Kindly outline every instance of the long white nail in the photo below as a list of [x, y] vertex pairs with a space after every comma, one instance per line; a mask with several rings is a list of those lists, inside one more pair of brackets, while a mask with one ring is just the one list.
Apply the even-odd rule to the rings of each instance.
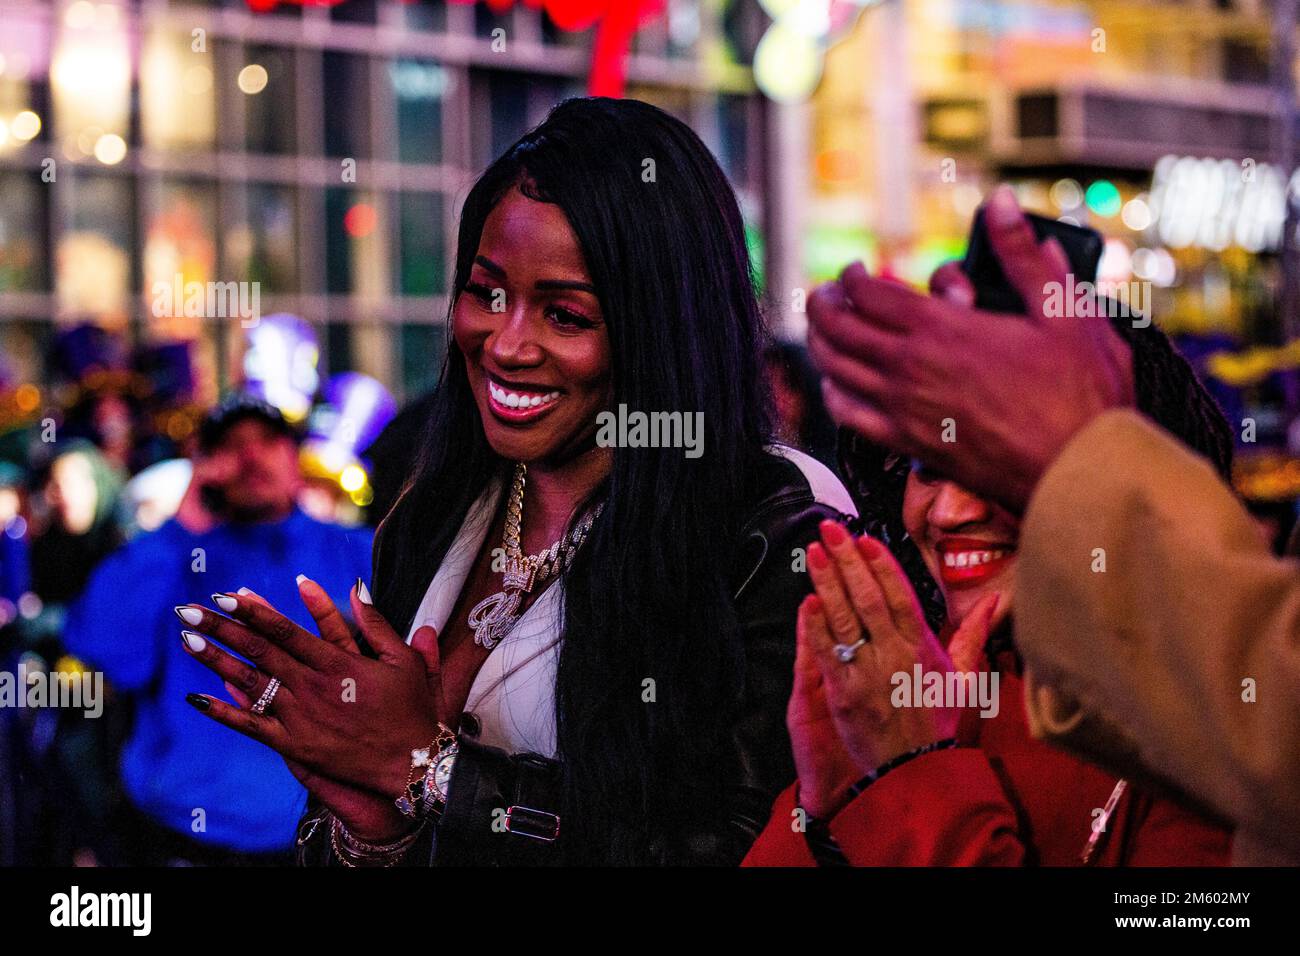
[[250, 589], [246, 587], [241, 587], [236, 593], [240, 595], [248, 595], [252, 593]]
[[238, 606], [238, 601], [234, 598], [230, 596], [222, 594], [213, 594], [212, 599], [217, 606], [223, 611], [227, 613], [234, 612]]
[[358, 580], [357, 589], [358, 596], [361, 602], [369, 606], [373, 605], [372, 599], [369, 591], [366, 585], [363, 581]]
[[176, 606], [174, 611], [182, 621], [193, 626], [198, 626], [203, 621], [203, 612], [197, 608], [186, 606]]
[[191, 653], [197, 654], [202, 652], [206, 647], [206, 640], [200, 635], [192, 631], [182, 630], [182, 638], [186, 646]]

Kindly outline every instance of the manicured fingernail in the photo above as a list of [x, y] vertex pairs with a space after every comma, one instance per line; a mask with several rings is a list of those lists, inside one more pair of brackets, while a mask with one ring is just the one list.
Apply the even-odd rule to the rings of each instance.
[[206, 640], [200, 635], [192, 631], [182, 630], [182, 636], [183, 642], [188, 650], [192, 653], [197, 654], [202, 652], [206, 647]]
[[372, 599], [369, 591], [366, 585], [362, 579], [358, 578], [356, 584], [356, 590], [360, 601], [369, 606], [373, 605]]
[[829, 565], [829, 561], [821, 544], [816, 542], [809, 545], [807, 553], [809, 563], [818, 570], [825, 570]]
[[241, 587], [236, 593], [240, 595], [248, 595], [252, 593], [251, 590], [246, 587]]
[[211, 702], [206, 696], [194, 693], [190, 693], [185, 696], [186, 702], [201, 712], [207, 712], [210, 708]]
[[848, 535], [842, 525], [829, 519], [820, 523], [819, 527], [824, 542], [831, 548], [838, 548], [848, 542]]
[[309, 580], [305, 574], [297, 574], [296, 581], [297, 586], [302, 586], [303, 582]]
[[990, 224], [1002, 228], [1014, 227], [1021, 219], [1021, 211], [1013, 190], [1007, 184], [1001, 184], [992, 193], [987, 204], [987, 214]]
[[197, 626], [201, 624], [203, 619], [203, 613], [200, 609], [189, 606], [175, 606], [174, 611], [183, 622], [192, 626]]
[[236, 610], [238, 606], [238, 602], [235, 598], [224, 594], [216, 593], [211, 596], [214, 603], [224, 612], [230, 613]]
[[817, 594], [813, 593], [806, 596], [803, 600], [802, 605], [802, 609], [808, 613], [821, 613], [823, 609], [822, 603], [820, 598]]

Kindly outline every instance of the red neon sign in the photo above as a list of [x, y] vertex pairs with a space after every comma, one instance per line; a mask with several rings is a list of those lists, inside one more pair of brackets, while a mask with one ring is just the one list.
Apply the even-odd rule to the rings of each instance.
[[[543, 9], [559, 29], [577, 32], [596, 27], [588, 89], [591, 95], [622, 96], [626, 75], [626, 61], [632, 38], [642, 24], [662, 14], [666, 0], [522, 0], [523, 5], [536, 9]], [[332, 7], [341, 4], [345, 0], [246, 0], [247, 5], [255, 12], [268, 12], [283, 2], [305, 6]], [[483, 0], [497, 14], [507, 12], [517, 0]], [[459, 5], [471, 5], [477, 0], [448, 0]]]

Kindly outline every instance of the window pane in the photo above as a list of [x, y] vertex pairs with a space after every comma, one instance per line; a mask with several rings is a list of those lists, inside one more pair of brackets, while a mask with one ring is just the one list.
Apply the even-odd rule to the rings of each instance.
[[427, 30], [441, 32], [446, 30], [447, 14], [445, 0], [413, 0], [405, 6], [406, 22], [407, 26], [414, 29]]
[[404, 323], [401, 328], [402, 358], [402, 385], [405, 396], [412, 398], [421, 394], [433, 387], [437, 382], [444, 355], [444, 329], [441, 325], [422, 323]]
[[154, 29], [146, 38], [141, 55], [140, 82], [141, 136], [147, 146], [159, 149], [196, 149], [211, 148], [214, 139], [216, 120], [216, 95], [212, 55], [207, 52], [194, 52], [190, 35]]
[[720, 142], [718, 159], [733, 184], [742, 185], [753, 183], [758, 171], [750, 169], [749, 137], [750, 133], [750, 99], [744, 96], [723, 94], [717, 97]]
[[329, 13], [331, 19], [337, 22], [343, 22], [373, 24], [377, 23], [377, 0], [351, 0], [349, 2], [331, 7]]
[[295, 188], [269, 184], [250, 184], [247, 191], [247, 222], [236, 230], [227, 246], [237, 274], [262, 284], [262, 295], [297, 292], [298, 276], [296, 257], [296, 193]]
[[64, 231], [60, 237], [56, 254], [57, 294], [60, 313], [94, 317], [113, 324], [123, 323], [127, 319], [132, 287], [132, 251], [135, 247], [134, 224], [134, 189], [132, 181], [121, 177], [60, 170], [59, 183], [64, 187], [60, 196], [61, 214], [64, 218]]
[[383, 205], [375, 195], [365, 191], [336, 187], [326, 190], [326, 288], [330, 294], [349, 294], [378, 298], [382, 297], [390, 284], [389, 272], [388, 237]]
[[442, 102], [449, 87], [450, 74], [438, 64], [413, 60], [400, 60], [389, 64], [388, 73], [393, 87], [397, 113], [398, 141], [398, 159], [403, 162], [438, 163], [443, 160], [442, 141]]
[[484, 167], [514, 143], [528, 129], [529, 80], [524, 77], [498, 71], [472, 70], [471, 75], [473, 110], [471, 131], [473, 148], [473, 165], [478, 168]]
[[407, 192], [400, 195], [400, 230], [401, 254], [400, 294], [410, 296], [427, 296], [441, 294], [445, 289], [445, 259], [442, 217], [442, 198], [440, 194]]
[[369, 62], [368, 57], [326, 50], [322, 58], [324, 89], [323, 100], [326, 154], [330, 156], [370, 158], [369, 134], [371, 125]]
[[38, 173], [6, 172], [0, 175], [0, 292], [35, 292], [48, 290], [48, 277], [45, 252], [48, 240], [47, 206], [45, 202], [50, 187], [42, 183]]
[[206, 283], [224, 278], [216, 275], [217, 264], [215, 230], [217, 211], [215, 185], [210, 183], [169, 180], [159, 185], [155, 199], [156, 206], [146, 227], [143, 269], [144, 275], [143, 288], [154, 330], [164, 337], [188, 339], [200, 334], [203, 317], [185, 316], [184, 297], [172, 291], [179, 287], [182, 293], [190, 282]]
[[[249, 46], [237, 80], [244, 99], [246, 114], [246, 148], [252, 153], [292, 154], [296, 147], [296, 126], [294, 56], [290, 51], [269, 47]], [[261, 85], [263, 79], [257, 66], [265, 70], [265, 87]]]

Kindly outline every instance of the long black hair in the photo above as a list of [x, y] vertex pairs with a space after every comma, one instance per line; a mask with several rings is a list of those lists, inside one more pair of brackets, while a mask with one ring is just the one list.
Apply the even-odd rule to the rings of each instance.
[[[556, 688], [558, 751], [564, 774], [564, 841], [569, 862], [648, 863], [673, 858], [675, 836], [721, 809], [717, 741], [743, 691], [743, 661], [729, 580], [730, 548], [741, 527], [769, 425], [759, 359], [765, 339], [739, 208], [726, 177], [696, 133], [670, 115], [643, 102], [594, 98], [566, 100], [487, 169], [467, 196], [460, 222], [453, 302], [468, 280], [485, 219], [510, 189], [561, 208], [578, 239], [609, 330], [615, 408], [705, 414], [704, 452], [688, 460], [681, 449], [615, 449], [611, 472], [596, 493], [606, 503], [578, 557], [564, 575], [565, 617]], [[488, 480], [512, 467], [489, 448], [468, 382], [462, 352], [451, 342], [421, 461], [376, 538], [376, 603], [398, 630], [408, 628], [423, 595], [469, 508]]]

